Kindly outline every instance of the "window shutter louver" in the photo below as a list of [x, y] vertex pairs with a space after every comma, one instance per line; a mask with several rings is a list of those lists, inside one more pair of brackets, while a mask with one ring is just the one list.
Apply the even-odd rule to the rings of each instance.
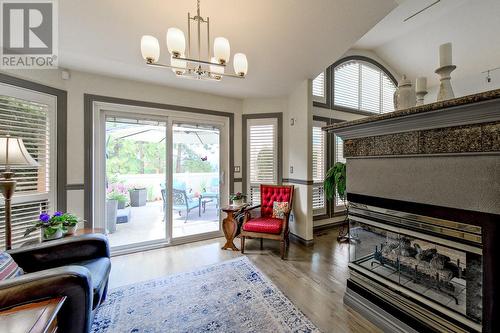
[[[49, 191], [51, 191], [50, 166], [51, 155], [50, 136], [49, 106], [8, 96], [0, 96], [0, 136], [9, 135], [22, 138], [28, 152], [38, 162], [39, 166], [35, 168], [21, 168], [12, 166], [11, 170], [15, 173], [13, 178], [17, 181], [14, 199], [16, 199], [12, 205], [12, 233], [13, 245], [18, 245], [28, 240], [41, 237], [39, 232], [34, 232], [27, 238], [22, 238], [27, 227], [33, 225], [38, 219], [40, 214], [49, 210], [50, 203], [49, 198]], [[0, 236], [1, 246], [4, 246], [5, 215], [3, 201], [0, 210]], [[6, 168], [2, 167], [0, 173], [4, 172]]]
[[314, 100], [324, 102], [326, 102], [326, 97], [325, 90], [326, 92], [325, 86], [326, 88], [325, 79], [325, 74], [326, 73], [322, 72], [313, 80], [312, 85], [312, 93]]
[[313, 209], [317, 210], [320, 209], [325, 208], [325, 200], [323, 183], [325, 172], [325, 159], [326, 155], [325, 151], [326, 147], [326, 133], [321, 130], [321, 127], [313, 126], [312, 131], [312, 160], [313, 186]]
[[260, 184], [277, 184], [277, 119], [250, 119], [248, 125], [247, 141], [248, 153], [247, 159], [249, 174], [249, 187], [248, 191], [251, 204], [260, 204]]
[[356, 110], [377, 113], [384, 113], [394, 111], [394, 107], [393, 98], [396, 87], [384, 71], [371, 64], [360, 61], [348, 61], [337, 66], [334, 70], [334, 106], [349, 108]]

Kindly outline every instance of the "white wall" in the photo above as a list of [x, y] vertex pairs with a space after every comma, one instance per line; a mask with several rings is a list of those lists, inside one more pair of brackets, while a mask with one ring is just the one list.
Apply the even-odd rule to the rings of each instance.
[[[84, 97], [85, 93], [152, 102], [193, 107], [235, 113], [235, 160], [241, 161], [241, 134], [241, 121], [242, 99], [231, 98], [146, 83], [75, 71], [71, 71], [71, 79], [62, 81], [60, 70], [10, 70], [7, 74], [64, 90], [68, 92], [68, 102], [67, 165], [67, 184], [82, 184], [84, 180]], [[68, 210], [83, 217], [83, 191], [68, 191]]]

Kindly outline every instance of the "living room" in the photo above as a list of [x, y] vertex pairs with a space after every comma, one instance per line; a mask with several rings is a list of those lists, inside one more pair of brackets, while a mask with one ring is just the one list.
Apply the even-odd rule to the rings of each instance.
[[0, 226], [0, 256], [0, 332], [172, 332], [494, 332], [499, 329], [496, 279], [499, 265], [495, 245], [500, 214], [500, 20], [499, 1], [406, 0], [230, 1], [226, 0], [158, 1], [46, 0], [40, 1], [0, 0], [2, 23], [2, 62], [0, 68]]

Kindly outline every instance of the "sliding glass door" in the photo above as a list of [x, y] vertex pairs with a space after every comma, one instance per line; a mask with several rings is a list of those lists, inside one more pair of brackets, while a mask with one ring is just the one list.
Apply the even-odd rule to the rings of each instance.
[[190, 123], [174, 123], [172, 128], [173, 138], [172, 163], [173, 179], [172, 188], [173, 230], [172, 234], [174, 238], [179, 238], [219, 231], [220, 175], [220, 131], [216, 126]]
[[213, 116], [203, 116], [199, 115], [187, 117], [179, 112], [155, 112], [151, 109], [126, 107], [118, 105], [105, 105], [98, 113], [99, 121], [96, 125], [96, 142], [98, 142], [95, 183], [97, 191], [94, 195], [96, 204], [94, 226], [104, 229], [108, 236], [112, 250], [119, 252], [174, 243], [188, 242], [222, 235], [220, 211], [221, 202], [227, 202], [228, 190], [224, 170], [228, 168], [229, 160], [228, 148], [229, 133], [224, 119]]

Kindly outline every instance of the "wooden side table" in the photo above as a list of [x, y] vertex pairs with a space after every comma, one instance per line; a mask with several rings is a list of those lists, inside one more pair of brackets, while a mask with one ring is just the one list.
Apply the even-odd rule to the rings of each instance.
[[60, 297], [38, 302], [26, 304], [2, 311], [0, 311], [0, 332], [19, 333], [55, 333], [57, 330], [57, 315], [67, 297]]
[[226, 218], [223, 220], [222, 225], [223, 230], [226, 240], [226, 244], [221, 248], [224, 250], [228, 250], [239, 251], [239, 249], [234, 245], [233, 240], [237, 235], [238, 227], [238, 223], [236, 217], [239, 213], [243, 212], [247, 206], [246, 205], [240, 206], [234, 206], [230, 205], [220, 209], [227, 214]]

